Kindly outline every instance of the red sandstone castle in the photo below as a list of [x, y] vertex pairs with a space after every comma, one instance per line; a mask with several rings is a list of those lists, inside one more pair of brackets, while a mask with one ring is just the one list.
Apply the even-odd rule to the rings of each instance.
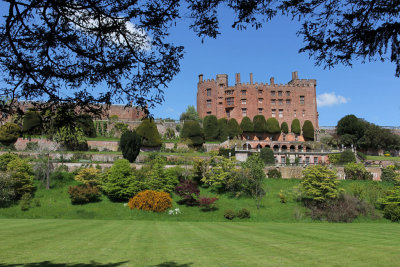
[[316, 129], [319, 128], [316, 98], [316, 79], [298, 79], [298, 73], [293, 71], [292, 80], [285, 84], [275, 84], [273, 76], [270, 80], [270, 83], [253, 83], [253, 76], [251, 72], [249, 83], [241, 83], [240, 78], [240, 74], [236, 74], [235, 86], [228, 86], [228, 74], [220, 74], [216, 75], [216, 79], [207, 80], [203, 80], [203, 74], [199, 75], [197, 98], [197, 111], [201, 118], [209, 115], [214, 115], [218, 118], [234, 118], [240, 123], [243, 117], [247, 116], [252, 119], [256, 115], [263, 115], [267, 119], [274, 116], [280, 124], [285, 121], [290, 126], [293, 119], [298, 118], [302, 126], [305, 120], [310, 120]]

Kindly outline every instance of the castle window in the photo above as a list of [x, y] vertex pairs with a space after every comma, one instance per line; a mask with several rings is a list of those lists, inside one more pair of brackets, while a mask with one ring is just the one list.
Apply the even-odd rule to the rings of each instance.
[[300, 104], [304, 104], [305, 102], [305, 97], [304, 96], [300, 96]]
[[260, 114], [260, 116], [263, 112], [263, 108], [258, 108], [258, 114]]
[[241, 99], [241, 102], [244, 106], [246, 103], [246, 99]]
[[286, 99], [286, 104], [289, 105], [291, 104], [291, 100], [290, 99]]
[[263, 92], [263, 90], [258, 90], [258, 94], [261, 95]]
[[283, 100], [281, 99], [278, 100], [279, 105], [282, 105], [283, 104]]
[[305, 110], [302, 111], [302, 115], [304, 118], [305, 114]]
[[210, 108], [211, 106], [211, 100], [207, 100], [206, 103], [207, 101], [207, 107]]
[[278, 91], [278, 96], [282, 96], [282, 91]]
[[227, 95], [231, 95], [235, 92], [232, 90], [226, 90], [225, 93]]
[[298, 111], [294, 110], [294, 117], [297, 117], [297, 112]]
[[228, 97], [230, 98], [226, 98], [226, 104], [229, 105], [234, 105], [234, 98], [232, 97]]
[[275, 91], [271, 91], [271, 96], [275, 96]]
[[211, 88], [207, 88], [206, 91], [207, 96], [211, 96]]
[[244, 95], [246, 95], [246, 90], [241, 90], [241, 94]]
[[210, 110], [209, 112], [208, 110], [207, 115], [211, 115], [212, 114]]
[[230, 118], [230, 110], [228, 110], [230, 109], [226, 110], [226, 117], [229, 118]]
[[275, 117], [276, 115], [276, 109], [272, 109], [272, 117]]
[[290, 91], [286, 91], [286, 96], [290, 97], [288, 96], [290, 96]]
[[279, 118], [282, 118], [283, 116], [283, 109], [279, 109]]
[[271, 99], [271, 105], [275, 105], [276, 104], [275, 100], [276, 101], [275, 99]]
[[247, 116], [247, 109], [246, 108], [242, 108], [242, 115], [243, 117]]
[[258, 103], [262, 103], [263, 102], [263, 98], [259, 98], [258, 101]]

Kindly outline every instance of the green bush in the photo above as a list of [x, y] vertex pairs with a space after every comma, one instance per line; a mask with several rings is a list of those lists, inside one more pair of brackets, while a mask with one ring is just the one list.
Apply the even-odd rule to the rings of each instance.
[[257, 209], [259, 209], [261, 204], [261, 199], [267, 194], [263, 187], [264, 183], [263, 183], [266, 177], [264, 170], [264, 164], [262, 160], [258, 154], [253, 154], [244, 162], [242, 164], [242, 168], [248, 171], [249, 175], [248, 176], [249, 184], [248, 191], [251, 197], [255, 200]]
[[224, 214], [224, 218], [228, 219], [229, 220], [233, 220], [236, 216], [235, 211], [233, 210], [225, 210]]
[[341, 190], [338, 187], [339, 181], [335, 172], [329, 169], [325, 166], [319, 165], [315, 165], [313, 166], [308, 166], [303, 172], [303, 179], [301, 182], [301, 190], [303, 194], [303, 199], [307, 201], [311, 201], [319, 203], [325, 203], [331, 200], [337, 199]]
[[260, 151], [260, 158], [263, 160], [264, 164], [273, 165], [275, 164], [275, 160], [273, 150], [269, 148], [262, 148]]
[[341, 153], [337, 153], [339, 154], [329, 154], [328, 157], [329, 161], [331, 164], [336, 165], [340, 164], [340, 161]]
[[217, 120], [218, 126], [218, 132], [219, 130], [218, 136], [218, 140], [222, 142], [226, 141], [228, 137], [229, 133], [228, 124], [227, 124], [228, 122], [226, 118], [221, 118]]
[[237, 214], [237, 217], [241, 219], [250, 218], [250, 211], [244, 208], [243, 208], [239, 210]]
[[286, 135], [289, 131], [288, 124], [286, 122], [282, 122], [281, 126], [281, 130], [283, 134], [284, 132]]
[[10, 153], [7, 153], [0, 155], [0, 171], [6, 171], [7, 169], [7, 165], [12, 161], [20, 158], [17, 154], [8, 152]]
[[15, 143], [20, 135], [21, 130], [19, 126], [17, 124], [8, 122], [0, 126], [0, 143], [6, 146], [9, 146]]
[[32, 194], [34, 188], [33, 182], [34, 174], [32, 168], [28, 162], [19, 158], [16, 158], [8, 163], [7, 168], [7, 173], [9, 173], [14, 184], [13, 185], [15, 193], [15, 199], [17, 200], [21, 198], [25, 194]]
[[25, 193], [21, 198], [19, 203], [20, 205], [21, 210], [23, 211], [27, 211], [31, 207], [31, 203], [32, 197], [30, 193]]
[[256, 115], [255, 117], [254, 115], [253, 122], [254, 128], [254, 132], [259, 133], [266, 133], [267, 131], [267, 122], [264, 116], [262, 115]]
[[228, 121], [228, 134], [231, 140], [233, 138], [241, 135], [242, 133], [243, 132], [235, 118], [233, 118]]
[[66, 183], [67, 184], [74, 180], [74, 174], [66, 171], [60, 170], [56, 170], [50, 174], [51, 187], [53, 188], [56, 187], [64, 187]]
[[346, 177], [346, 179], [353, 180], [372, 180], [373, 176], [370, 172], [368, 172], [363, 164], [359, 163], [349, 163], [345, 165], [344, 170]]
[[340, 154], [339, 162], [340, 164], [355, 163], [356, 161], [354, 153], [350, 150], [346, 150]]
[[203, 122], [204, 136], [206, 141], [214, 141], [218, 139], [219, 131], [218, 125], [218, 121], [215, 115], [210, 115], [205, 117], [204, 118]]
[[122, 152], [124, 158], [128, 160], [129, 162], [133, 163], [136, 159], [139, 154], [140, 150], [141, 142], [141, 137], [135, 131], [127, 130], [121, 136], [119, 145]]
[[240, 124], [240, 128], [241, 128], [243, 132], [253, 132], [254, 130], [254, 125], [252, 121], [251, 121], [249, 117], [247, 117], [247, 116], [243, 118]]
[[141, 144], [146, 147], [160, 147], [162, 143], [160, 134], [159, 133], [157, 129], [157, 127], [153, 119], [146, 119], [141, 122], [141, 123], [136, 130], [137, 134], [138, 134], [142, 137], [142, 141]]
[[68, 150], [75, 151], [88, 151], [88, 147], [87, 140], [82, 129], [77, 127], [64, 126], [57, 130], [57, 131], [53, 138], [57, 143], [59, 143]]
[[41, 134], [42, 126], [42, 119], [39, 112], [33, 110], [29, 110], [24, 113], [23, 117], [22, 130], [24, 133], [33, 134]]
[[278, 120], [275, 118], [269, 118], [266, 123], [266, 132], [270, 134], [277, 134], [281, 132], [281, 129], [280, 129]]
[[225, 190], [225, 186], [229, 179], [233, 177], [235, 173], [235, 162], [233, 158], [230, 159], [221, 157], [212, 157], [211, 164], [212, 168], [208, 169], [201, 180], [204, 185], [210, 187], [212, 191], [217, 192], [221, 192]]
[[385, 196], [384, 196], [378, 200], [378, 202], [383, 210], [384, 217], [392, 221], [399, 221], [400, 219], [400, 186], [396, 186], [386, 192]]
[[235, 156], [235, 150], [233, 147], [232, 149], [220, 147], [218, 153], [219, 156], [222, 156], [226, 158], [229, 158], [229, 152], [231, 157]]
[[383, 211], [384, 216], [385, 218], [390, 220], [394, 222], [396, 222], [400, 221], [400, 205], [398, 204], [389, 204], [387, 205], [386, 205]]
[[94, 125], [93, 119], [90, 115], [86, 114], [82, 114], [76, 117], [76, 127], [80, 128], [83, 132], [86, 137], [90, 137], [92, 138], [96, 137], [96, 129]]
[[90, 168], [84, 168], [80, 169], [78, 173], [75, 177], [75, 180], [84, 184], [92, 186], [95, 186], [99, 184], [100, 176], [100, 170], [93, 167], [88, 167]]
[[357, 151], [357, 156], [363, 161], [367, 160], [366, 159], [366, 155], [363, 153], [359, 151]]
[[306, 120], [303, 125], [302, 131], [303, 133], [303, 137], [307, 140], [314, 140], [314, 128], [312, 122], [308, 120]]
[[293, 120], [291, 124], [291, 132], [296, 134], [299, 135], [300, 135], [301, 131], [300, 126], [300, 122], [297, 118]]
[[392, 182], [390, 183], [398, 182], [400, 179], [400, 174], [396, 172], [394, 166], [390, 165], [385, 168], [382, 169], [381, 180], [385, 182]]
[[267, 176], [269, 178], [282, 178], [282, 176], [281, 172], [277, 169], [270, 169], [269, 171], [268, 169]]
[[26, 146], [25, 150], [32, 151], [37, 151], [39, 150], [39, 146], [38, 142], [28, 142], [26, 145]]
[[134, 175], [134, 172], [128, 160], [124, 159], [119, 159], [114, 162], [111, 168], [106, 171], [101, 177], [101, 188], [104, 193], [113, 201], [126, 201], [136, 194], [144, 189], [144, 186], [142, 182], [137, 180]]
[[190, 143], [190, 145], [197, 146], [201, 146], [204, 142], [204, 135], [200, 125], [197, 121], [185, 121], [182, 129], [180, 134], [180, 138], [188, 140]]
[[4, 172], [0, 172], [0, 207], [6, 207], [10, 205], [15, 198], [14, 181], [9, 173]]
[[101, 195], [98, 187], [84, 184], [85, 185], [70, 186], [68, 190], [68, 193], [70, 197], [72, 205], [73, 204], [84, 204], [92, 202], [96, 202], [100, 200]]

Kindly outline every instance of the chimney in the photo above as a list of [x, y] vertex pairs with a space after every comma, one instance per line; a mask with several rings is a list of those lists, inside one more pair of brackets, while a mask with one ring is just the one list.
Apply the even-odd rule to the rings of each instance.
[[236, 81], [236, 84], [240, 84], [240, 73], [236, 73], [236, 77], [235, 75], [236, 79], [235, 83]]
[[270, 80], [270, 85], [274, 85], [274, 77], [271, 77]]
[[252, 86], [253, 82], [253, 73], [250, 73], [250, 83]]
[[199, 74], [199, 83], [203, 82], [203, 74]]
[[292, 80], [298, 80], [298, 72], [296, 71], [294, 72], [292, 72]]

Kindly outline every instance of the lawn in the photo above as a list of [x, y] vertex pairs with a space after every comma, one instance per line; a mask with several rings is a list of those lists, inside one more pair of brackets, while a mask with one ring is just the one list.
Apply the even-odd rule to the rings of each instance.
[[78, 267], [95, 266], [172, 266], [176, 267], [203, 266], [397, 266], [400, 260], [400, 224], [377, 224], [371, 223], [355, 224], [305, 223], [287, 223], [213, 222], [171, 222], [118, 220], [12, 219], [2, 219], [0, 225], [0, 266], [74, 266]]
[[367, 160], [382, 161], [400, 161], [400, 157], [393, 157], [377, 156], [367, 156]]

